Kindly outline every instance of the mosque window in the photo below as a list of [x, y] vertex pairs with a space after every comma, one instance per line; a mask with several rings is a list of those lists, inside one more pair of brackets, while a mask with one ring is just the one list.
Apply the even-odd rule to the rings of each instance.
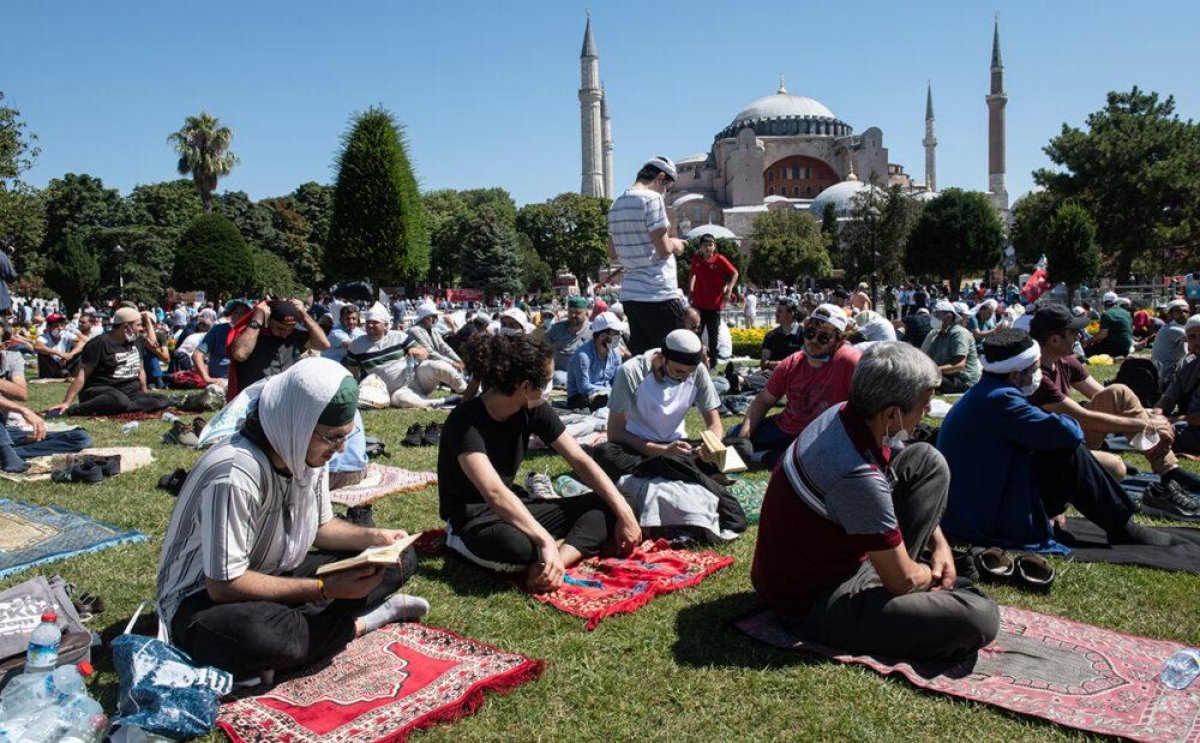
[[800, 195], [800, 190], [801, 190], [799, 186], [794, 186], [793, 189], [793, 196], [795, 197], [799, 197]]
[[768, 181], [772, 183], [775, 179], [775, 174], [773, 170], [768, 170], [767, 177], [768, 175]]

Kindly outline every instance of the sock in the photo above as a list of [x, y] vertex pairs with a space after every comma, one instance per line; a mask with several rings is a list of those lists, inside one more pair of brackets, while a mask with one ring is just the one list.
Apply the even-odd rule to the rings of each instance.
[[362, 624], [362, 634], [376, 630], [389, 623], [397, 622], [414, 621], [424, 616], [431, 609], [428, 601], [420, 597], [397, 592], [388, 597], [377, 607], [362, 615], [358, 619]]
[[0, 445], [0, 470], [5, 472], [16, 473], [24, 472], [29, 468], [29, 464], [24, 461], [17, 453], [14, 447], [10, 445]]
[[1154, 546], [1169, 546], [1172, 542], [1169, 536], [1138, 524], [1131, 519], [1117, 530], [1108, 533], [1109, 544], [1138, 544]]
[[1186, 470], [1179, 465], [1161, 476], [1161, 479], [1165, 481], [1172, 480], [1177, 483], [1188, 493], [1195, 494], [1200, 493], [1200, 476]]

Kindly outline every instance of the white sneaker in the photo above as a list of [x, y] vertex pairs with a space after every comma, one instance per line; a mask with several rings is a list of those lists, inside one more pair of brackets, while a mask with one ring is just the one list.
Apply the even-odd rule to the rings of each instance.
[[525, 481], [525, 488], [534, 498], [545, 499], [553, 499], [561, 497], [555, 490], [551, 479], [547, 475], [540, 473], [532, 472], [527, 474]]

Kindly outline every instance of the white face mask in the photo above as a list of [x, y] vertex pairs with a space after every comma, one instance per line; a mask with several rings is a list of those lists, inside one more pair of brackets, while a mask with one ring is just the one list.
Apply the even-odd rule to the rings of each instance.
[[499, 328], [499, 333], [503, 335], [517, 335], [522, 334], [522, 330], [520, 329], [502, 326]]
[[1160, 442], [1160, 437], [1157, 431], [1153, 429], [1149, 429], [1135, 435], [1130, 441], [1130, 444], [1136, 449], [1140, 451], [1148, 451], [1156, 447]]
[[1020, 388], [1021, 393], [1025, 396], [1028, 397], [1034, 394], [1040, 385], [1042, 380], [1042, 373], [1040, 368], [1038, 368], [1031, 377], [1031, 381], [1029, 385]]
[[541, 396], [535, 400], [527, 400], [527, 408], [532, 409], [538, 407], [546, 403], [547, 400], [553, 389], [553, 376], [547, 382], [545, 386], [542, 390]]
[[883, 444], [891, 448], [899, 448], [912, 437], [911, 431], [903, 427], [903, 419], [901, 415], [900, 429], [893, 434], [889, 434], [885, 435]]
[[942, 327], [942, 320], [938, 317], [933, 317], [931, 320], [931, 330], [935, 331], [939, 331]]

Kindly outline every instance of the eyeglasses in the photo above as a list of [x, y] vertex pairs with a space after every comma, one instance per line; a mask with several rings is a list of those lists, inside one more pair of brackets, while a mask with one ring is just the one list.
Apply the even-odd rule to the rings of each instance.
[[831, 333], [819, 330], [814, 326], [806, 326], [803, 330], [804, 338], [808, 340], [816, 340], [817, 344], [824, 345], [830, 343], [834, 337]]
[[342, 447], [350, 439], [362, 430], [356, 425], [349, 434], [343, 436], [331, 438], [315, 432], [313, 434], [331, 448], [336, 449]]

